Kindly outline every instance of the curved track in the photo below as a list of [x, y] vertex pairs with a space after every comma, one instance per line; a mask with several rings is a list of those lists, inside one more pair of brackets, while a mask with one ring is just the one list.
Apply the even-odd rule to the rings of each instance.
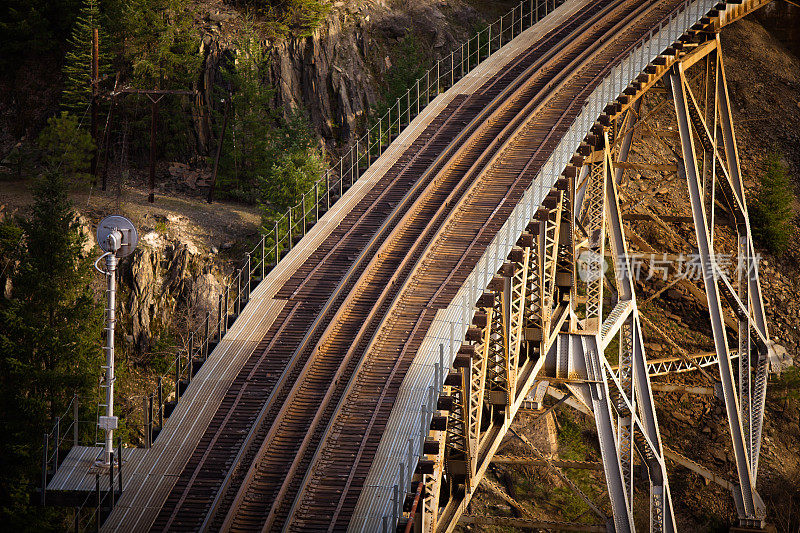
[[446, 306], [581, 108], [585, 100], [626, 49], [673, 10], [680, 0], [605, 0], [585, 6], [567, 24], [548, 33], [473, 94], [456, 96], [276, 294], [288, 302], [237, 376], [151, 526], [153, 530], [313, 531], [346, 530], [399, 387], [437, 310]]

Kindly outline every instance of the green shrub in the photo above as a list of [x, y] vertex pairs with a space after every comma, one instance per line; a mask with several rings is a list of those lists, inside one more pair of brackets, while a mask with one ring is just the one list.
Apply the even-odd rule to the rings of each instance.
[[[264, 225], [269, 229], [273, 224], [272, 220], [299, 202], [302, 195], [310, 189], [323, 171], [323, 158], [315, 136], [301, 110], [297, 110], [286, 117], [272, 106], [274, 91], [267, 81], [269, 54], [257, 37], [252, 21], [245, 21], [243, 31], [237, 43], [238, 55], [235, 62], [229, 61], [223, 70], [223, 82], [230, 88], [231, 96], [222, 91], [217, 92], [220, 98], [231, 98], [232, 102], [228, 126], [225, 136], [217, 183], [221, 195], [256, 203], [262, 206]], [[222, 116], [216, 114], [217, 134], [221, 134]], [[307, 208], [313, 207], [309, 201]]]
[[288, 36], [301, 37], [310, 36], [313, 32], [323, 21], [331, 9], [330, 5], [320, 0], [251, 0], [247, 3], [253, 8], [263, 22], [263, 27], [270, 36], [279, 38]]
[[64, 110], [60, 115], [50, 118], [47, 125], [40, 135], [38, 141], [39, 147], [43, 152], [45, 162], [51, 170], [57, 169], [74, 184], [86, 184], [90, 178], [89, 169], [93, 151], [95, 147], [90, 134], [86, 128], [81, 128], [78, 119]]
[[771, 252], [775, 254], [783, 254], [788, 248], [793, 228], [791, 223], [793, 215], [792, 210], [793, 194], [786, 166], [774, 153], [767, 159], [767, 169], [761, 180], [761, 187], [755, 201], [753, 219], [755, 237]]

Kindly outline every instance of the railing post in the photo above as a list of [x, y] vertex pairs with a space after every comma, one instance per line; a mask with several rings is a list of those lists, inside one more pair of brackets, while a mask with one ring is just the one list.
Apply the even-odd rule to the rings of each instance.
[[53, 467], [54, 475], [57, 471], [58, 467], [58, 461], [60, 438], [60, 427], [61, 417], [57, 415], [55, 426], [56, 430], [56, 434], [54, 454], [54, 460]]
[[274, 228], [275, 251], [275, 265], [277, 266], [279, 259], [279, 241], [278, 228], [278, 224], [276, 221]]
[[[351, 187], [354, 180], [353, 175], [354, 172], [360, 172], [359, 165], [360, 167], [359, 159], [360, 161], [359, 146], [359, 138], [356, 138], [355, 161], [355, 165], [353, 165], [351, 160], [351, 170], [350, 177]], [[343, 189], [342, 191], [343, 183], [343, 178], [340, 181], [340, 200], [343, 195]]]
[[79, 398], [76, 392], [73, 398], [73, 436], [74, 446], [78, 446], [79, 438]]
[[[204, 339], [202, 347], [202, 351], [203, 359], [207, 359], [208, 355], [209, 345], [209, 339], [210, 317], [210, 312], [207, 310], [204, 323]], [[262, 266], [263, 264], [263, 258], [262, 260]], [[262, 243], [263, 245], [263, 238]]]
[[149, 449], [152, 445], [153, 437], [153, 393], [151, 392], [148, 396], [148, 410], [147, 423], [148, 421], [147, 430], [147, 446]]
[[288, 248], [290, 251], [293, 246], [293, 242], [291, 241], [293, 240], [292, 233], [292, 209], [291, 205], [288, 209]]
[[315, 215], [314, 222], [316, 223], [319, 219], [319, 181], [315, 181], [314, 188], [314, 197]]
[[223, 294], [221, 293], [218, 299], [218, 313], [217, 336], [217, 340], [220, 341], [222, 340], [222, 326], [223, 304]]
[[532, 27], [534, 23], [534, 15], [533, 11], [534, 7], [534, 0], [530, 0], [530, 26]]
[[242, 269], [240, 268], [237, 273], [237, 288], [236, 309], [236, 313], [237, 319], [241, 312], [242, 294], [241, 282], [242, 280]]
[[146, 395], [142, 397], [143, 421], [143, 426], [144, 440], [145, 448], [150, 448], [150, 438], [151, 412], [148, 408], [148, 396]]
[[416, 115], [414, 116], [418, 116], [420, 111], [420, 96], [419, 79], [417, 79], [416, 84]]
[[175, 389], [176, 407], [178, 401], [180, 397], [180, 389], [179, 385], [180, 377], [180, 353], [179, 350], [176, 354], [175, 365]]
[[47, 463], [49, 443], [49, 435], [45, 431], [44, 435], [43, 444], [42, 471], [41, 506], [45, 506], [46, 499], [45, 498], [46, 493], [47, 477]]
[[265, 277], [265, 270], [266, 262], [265, 245], [266, 235], [262, 235], [261, 242], [260, 241], [261, 249], [261, 279], [263, 280]]
[[117, 476], [120, 496], [122, 495], [123, 486], [122, 469], [123, 461], [121, 437], [118, 437], [118, 444], [117, 451], [118, 459], [117, 457], [118, 463], [118, 472]]
[[454, 50], [450, 55], [451, 62], [450, 69], [451, 78], [451, 82], [450, 86], [452, 87], [455, 84], [454, 79]]
[[194, 344], [194, 332], [191, 332], [189, 336], [188, 362], [188, 368], [187, 383], [190, 383], [192, 379], [193, 364]]
[[159, 375], [158, 382], [158, 401], [159, 423], [159, 429], [163, 428], [163, 384], [162, 379]]
[[250, 298], [251, 290], [251, 257], [250, 252], [246, 252], [246, 272], [247, 276], [246, 283], [246, 302], [249, 302]]
[[102, 502], [100, 488], [100, 477], [99, 473], [95, 473], [95, 483], [96, 501], [97, 503], [95, 517], [96, 515], [96, 531], [99, 533], [101, 524], [101, 504]]
[[109, 487], [111, 499], [110, 507], [113, 511], [115, 504], [114, 475], [114, 451], [110, 452], [109, 473]]
[[306, 220], [307, 214], [305, 202], [305, 196], [306, 198], [305, 192], [301, 197], [302, 222], [302, 235], [306, 235]]
[[440, 66], [441, 60], [438, 60], [436, 64], [437, 73], [436, 78], [437, 76], [437, 96], [441, 93], [440, 80]]

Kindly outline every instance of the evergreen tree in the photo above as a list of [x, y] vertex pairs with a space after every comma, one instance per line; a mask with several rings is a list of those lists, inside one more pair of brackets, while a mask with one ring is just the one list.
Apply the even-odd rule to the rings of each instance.
[[[286, 117], [272, 106], [274, 91], [268, 82], [269, 53], [262, 45], [251, 21], [245, 21], [236, 48], [238, 52], [235, 62], [230, 62], [223, 71], [224, 83], [232, 90], [232, 114], [224, 143], [219, 178], [220, 190], [235, 198], [258, 202], [262, 206], [265, 228], [272, 228], [272, 217], [284, 213], [288, 207], [296, 205], [300, 200], [301, 195], [310, 189], [323, 172], [323, 159], [315, 138], [302, 112], [298, 110]], [[228, 97], [226, 92], [220, 91], [220, 97]]]
[[39, 147], [43, 152], [45, 162], [51, 170], [56, 170], [69, 177], [71, 183], [85, 183], [90, 177], [89, 170], [94, 144], [89, 133], [86, 128], [81, 128], [77, 118], [63, 110], [59, 116], [49, 118], [47, 127], [42, 130], [38, 140]]
[[92, 95], [92, 65], [93, 29], [99, 29], [99, 73], [101, 77], [109, 71], [108, 53], [105, 53], [107, 36], [100, 28], [100, 12], [97, 0], [84, 0], [81, 9], [72, 28], [71, 35], [68, 41], [69, 50], [66, 54], [63, 67], [64, 85], [61, 102], [62, 108], [80, 117], [85, 113], [91, 101]]
[[3, 429], [0, 440], [0, 515], [4, 527], [12, 531], [54, 529], [58, 513], [50, 509], [43, 511], [29, 506], [29, 496], [40, 480], [42, 430], [52, 423], [53, 417], [62, 413], [75, 392], [85, 395], [96, 392], [102, 361], [99, 339], [101, 328], [101, 308], [95, 303], [91, 286], [90, 264], [81, 258], [83, 238], [67, 195], [65, 181], [59, 173], [49, 172], [37, 181], [34, 190], [34, 204], [29, 218], [20, 221], [22, 245], [17, 247], [17, 264], [12, 277], [11, 299], [0, 299], [0, 425]]
[[143, 88], [152, 88], [158, 83], [162, 89], [187, 89], [196, 79], [202, 59], [199, 53], [199, 36], [194, 26], [192, 8], [187, 0], [130, 0], [125, 11], [126, 31], [127, 38], [125, 47], [126, 57], [132, 64], [134, 83]]
[[0, 68], [13, 71], [21, 64], [24, 59], [33, 56], [58, 52], [71, 27], [80, 5], [80, 0], [4, 0], [0, 12]]
[[793, 229], [791, 221], [793, 217], [792, 208], [793, 194], [786, 166], [774, 153], [768, 158], [766, 171], [761, 180], [761, 187], [756, 198], [753, 221], [755, 228], [755, 235], [767, 249], [776, 254], [782, 254], [787, 250]]

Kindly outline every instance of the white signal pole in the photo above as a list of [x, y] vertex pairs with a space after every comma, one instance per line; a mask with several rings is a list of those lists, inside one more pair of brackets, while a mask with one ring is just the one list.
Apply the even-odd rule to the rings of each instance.
[[[106, 388], [106, 415], [99, 417], [98, 425], [105, 433], [105, 445], [103, 463], [110, 466], [113, 449], [113, 431], [118, 427], [118, 419], [114, 414], [114, 383], [115, 379], [114, 366], [115, 303], [116, 289], [116, 271], [119, 258], [124, 257], [132, 253], [138, 243], [138, 235], [131, 221], [124, 217], [113, 215], [102, 220], [98, 226], [97, 233], [97, 243], [105, 253], [95, 263], [95, 268], [107, 276], [106, 335], [106, 342], [104, 348], [106, 358], [104, 387]], [[106, 270], [101, 270], [97, 265], [104, 257], [106, 261]]]

